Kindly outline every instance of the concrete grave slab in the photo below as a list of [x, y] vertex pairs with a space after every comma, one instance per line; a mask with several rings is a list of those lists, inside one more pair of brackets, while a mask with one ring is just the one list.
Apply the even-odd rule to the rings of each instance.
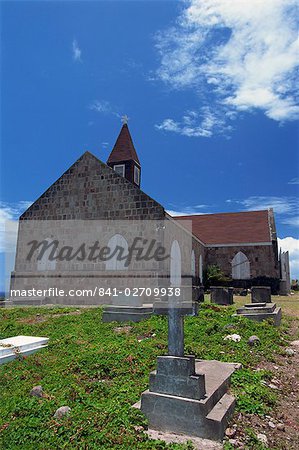
[[282, 314], [281, 308], [277, 307], [275, 303], [250, 303], [252, 304], [247, 304], [242, 307], [237, 309], [237, 313], [233, 315], [236, 316], [241, 315], [251, 320], [257, 321], [259, 322], [268, 319], [274, 319], [274, 326], [279, 326], [281, 322]]
[[153, 312], [153, 304], [145, 304], [141, 306], [133, 306], [111, 305], [107, 305], [103, 307], [103, 312], [102, 321], [105, 322], [113, 322], [111, 321], [124, 322], [128, 321], [137, 322], [150, 318]]
[[21, 335], [17, 336], [0, 340], [0, 364], [8, 362], [14, 359], [19, 355], [23, 356], [27, 356], [36, 352], [41, 349], [47, 347], [48, 340], [50, 339], [45, 337], [41, 337], [25, 336]]
[[[241, 367], [240, 364], [219, 362], [214, 360], [209, 361], [195, 360], [195, 373], [188, 376], [195, 380], [197, 376], [200, 388], [195, 389], [192, 383], [183, 388], [182, 373], [178, 374], [174, 373], [169, 379], [173, 393], [169, 392], [168, 385], [155, 383], [155, 378], [159, 372], [159, 362], [157, 372], [151, 372], [149, 389], [142, 394], [141, 401], [133, 406], [139, 408], [147, 417], [149, 421], [149, 428], [165, 432], [180, 433], [203, 438], [222, 441], [229, 418], [233, 411], [235, 404], [235, 398], [227, 393], [232, 373]], [[180, 358], [176, 360], [185, 359], [178, 372], [184, 372], [187, 378], [187, 371], [185, 361], [188, 357]], [[179, 383], [172, 383], [177, 376]], [[168, 393], [163, 393], [163, 387]]]
[[223, 446], [220, 442], [216, 442], [211, 440], [201, 438], [187, 435], [183, 435], [175, 433], [165, 432], [149, 429], [144, 431], [149, 437], [150, 439], [157, 440], [161, 440], [169, 444], [171, 443], [182, 444], [186, 444], [191, 441], [194, 449], [197, 450], [223, 450]]

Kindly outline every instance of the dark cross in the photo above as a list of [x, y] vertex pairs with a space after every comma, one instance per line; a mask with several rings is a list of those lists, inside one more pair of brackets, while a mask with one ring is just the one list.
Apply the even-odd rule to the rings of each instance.
[[168, 315], [168, 355], [180, 357], [184, 356], [184, 315], [190, 315], [193, 313], [192, 306], [191, 302], [160, 302], [162, 301], [154, 303], [154, 313], [161, 315]]
[[170, 307], [168, 310], [168, 354], [171, 356], [184, 356], [184, 319], [183, 314], [178, 307]]

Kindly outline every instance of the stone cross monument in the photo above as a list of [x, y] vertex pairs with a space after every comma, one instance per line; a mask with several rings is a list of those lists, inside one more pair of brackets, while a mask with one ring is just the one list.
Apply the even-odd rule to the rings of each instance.
[[150, 429], [201, 437], [216, 440], [222, 440], [229, 417], [234, 408], [235, 398], [226, 392], [229, 385], [230, 378], [235, 369], [240, 367], [239, 364], [214, 361], [195, 360], [195, 356], [184, 355], [184, 315], [191, 314], [193, 310], [191, 302], [173, 303], [159, 302], [154, 305], [154, 313], [168, 315], [168, 355], [157, 357], [157, 370], [150, 374], [149, 383], [149, 389], [142, 394], [141, 399], [134, 407], [139, 408], [147, 416]]

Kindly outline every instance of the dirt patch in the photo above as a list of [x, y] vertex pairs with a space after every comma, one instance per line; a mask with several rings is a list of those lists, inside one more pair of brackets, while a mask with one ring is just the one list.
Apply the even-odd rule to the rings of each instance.
[[79, 315], [83, 312], [81, 310], [78, 310], [74, 311], [66, 312], [51, 314], [37, 314], [33, 316], [26, 318], [22, 318], [17, 320], [18, 323], [28, 324], [32, 324], [41, 323], [46, 321], [52, 318], [55, 318], [65, 316], [74, 316]]
[[17, 320], [18, 323], [27, 324], [33, 324], [45, 322], [48, 318], [49, 317], [44, 315], [38, 314], [36, 316], [32, 317], [24, 318]]
[[[259, 365], [257, 369], [262, 369], [269, 370], [273, 373], [273, 377], [267, 384], [278, 396], [278, 400], [277, 404], [270, 414], [264, 417], [260, 417], [253, 414], [239, 414], [235, 420], [237, 427], [237, 432], [234, 438], [236, 441], [234, 448], [246, 448], [246, 428], [250, 428], [254, 431], [256, 435], [260, 434], [266, 436], [268, 448], [273, 448], [283, 450], [299, 450], [299, 346], [290, 344], [289, 348], [295, 353], [291, 356], [286, 353], [281, 355], [277, 355], [274, 362], [264, 362]], [[298, 332], [299, 320], [292, 320], [289, 331], [291, 342], [298, 340]]]

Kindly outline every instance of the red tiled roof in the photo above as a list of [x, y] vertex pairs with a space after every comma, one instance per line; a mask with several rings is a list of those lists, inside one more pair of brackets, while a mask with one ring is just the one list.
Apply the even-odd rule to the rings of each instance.
[[107, 163], [111, 163], [129, 160], [133, 160], [140, 165], [139, 159], [136, 152], [127, 124], [124, 124], [122, 127], [118, 137], [112, 151], [111, 152], [107, 161]]
[[203, 215], [178, 216], [173, 218], [179, 221], [184, 225], [184, 220], [192, 220], [192, 232], [196, 237], [206, 244], [214, 245], [217, 244], [252, 243], [271, 242], [271, 237], [267, 209], [260, 211], [255, 211], [232, 213], [223, 213]]

